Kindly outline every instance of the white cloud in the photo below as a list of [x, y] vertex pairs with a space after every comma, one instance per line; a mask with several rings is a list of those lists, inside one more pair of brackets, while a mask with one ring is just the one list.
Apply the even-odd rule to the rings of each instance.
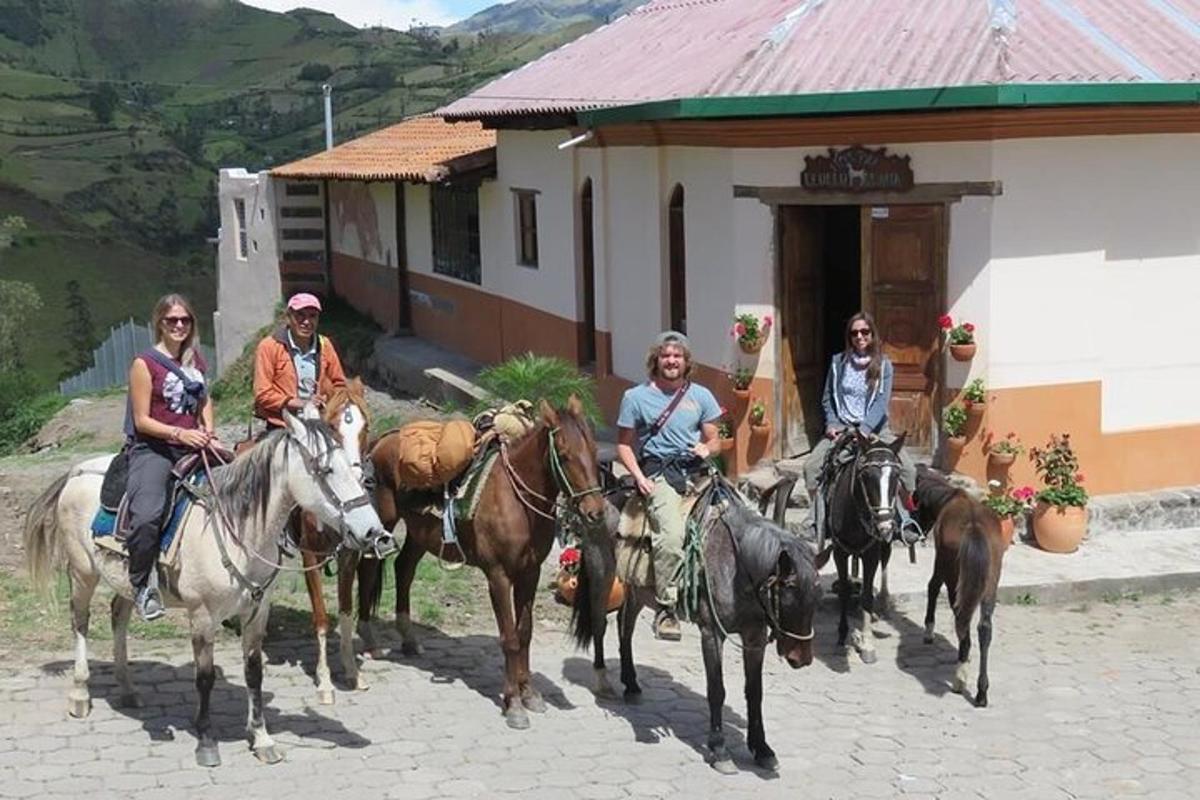
[[275, 11], [285, 11], [300, 7], [311, 8], [332, 13], [343, 20], [357, 26], [381, 25], [399, 30], [406, 30], [416, 22], [425, 25], [448, 25], [463, 18], [464, 14], [454, 14], [439, 0], [299, 0], [242, 0], [249, 5]]

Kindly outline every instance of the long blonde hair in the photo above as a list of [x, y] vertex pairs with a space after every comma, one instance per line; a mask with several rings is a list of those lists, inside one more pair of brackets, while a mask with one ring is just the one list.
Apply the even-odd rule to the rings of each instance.
[[163, 336], [162, 322], [172, 307], [177, 306], [183, 307], [192, 320], [189, 332], [181, 347], [180, 354], [180, 362], [186, 365], [192, 365], [195, 359], [194, 344], [197, 333], [197, 327], [198, 321], [193, 306], [187, 298], [177, 293], [170, 293], [162, 297], [157, 301], [151, 316], [151, 325], [153, 329], [156, 344], [161, 343]]

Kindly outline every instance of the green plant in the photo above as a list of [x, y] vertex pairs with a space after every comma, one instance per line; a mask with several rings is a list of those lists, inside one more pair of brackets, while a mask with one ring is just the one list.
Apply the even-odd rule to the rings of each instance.
[[[482, 370], [477, 379], [478, 384], [491, 394], [510, 402], [523, 399], [534, 401], [544, 399], [555, 407], [564, 407], [572, 393], [582, 402], [587, 418], [593, 423], [600, 422], [601, 414], [595, 396], [595, 385], [593, 379], [580, 372], [575, 366], [560, 358], [526, 353]], [[489, 406], [494, 403], [489, 401], [480, 405]]]
[[0, 456], [12, 453], [26, 440], [38, 432], [68, 401], [56, 392], [44, 392], [24, 370], [6, 370], [0, 373]]
[[1000, 483], [996, 481], [989, 481], [991, 493], [981, 501], [1002, 518], [1009, 517], [1014, 517], [1031, 510], [1032, 503], [1036, 491], [1031, 487], [1025, 486], [1005, 492], [1000, 490]]
[[766, 337], [773, 324], [773, 318], [769, 315], [764, 315], [761, 319], [756, 315], [748, 312], [735, 315], [733, 324], [730, 333], [740, 344], [749, 347], [756, 346], [760, 340]]
[[1030, 456], [1035, 465], [1035, 469], [1045, 487], [1037, 493], [1037, 500], [1060, 508], [1069, 506], [1082, 507], [1087, 506], [1088, 494], [1082, 485], [1084, 478], [1078, 459], [1071, 446], [1069, 433], [1060, 435], [1051, 435], [1046, 447], [1031, 449]]
[[954, 438], [962, 436], [965, 429], [967, 418], [967, 414], [965, 409], [960, 403], [954, 403], [947, 407], [943, 413], [943, 428], [948, 436]]
[[743, 391], [749, 390], [754, 376], [754, 371], [747, 367], [739, 367], [732, 372], [726, 374], [736, 390]]
[[966, 402], [970, 404], [980, 404], [986, 402], [986, 388], [982, 378], [976, 378], [969, 383], [964, 389], [963, 396]]
[[1024, 446], [1014, 432], [1009, 432], [1005, 437], [992, 443], [988, 452], [999, 455], [1019, 455], [1025, 451]]
[[766, 406], [763, 400], [759, 399], [755, 399], [751, 404], [749, 410], [748, 417], [751, 425], [758, 426], [765, 424], [766, 418]]
[[721, 407], [721, 415], [717, 421], [717, 425], [720, 438], [725, 439], [733, 438], [734, 434], [734, 429], [733, 422], [726, 407]]
[[961, 322], [957, 325], [954, 324], [950, 315], [946, 314], [940, 317], [939, 322], [941, 328], [946, 334], [950, 344], [955, 345], [973, 344], [975, 327], [971, 322]]

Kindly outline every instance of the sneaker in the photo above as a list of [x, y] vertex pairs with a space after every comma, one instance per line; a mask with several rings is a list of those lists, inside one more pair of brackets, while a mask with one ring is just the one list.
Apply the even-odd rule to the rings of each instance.
[[657, 639], [668, 641], [679, 641], [681, 638], [681, 631], [679, 623], [673, 611], [666, 609], [660, 609], [656, 614], [653, 625], [654, 634]]
[[135, 600], [135, 606], [141, 619], [147, 622], [160, 618], [165, 614], [165, 609], [157, 590], [150, 587], [145, 587], [138, 591]]

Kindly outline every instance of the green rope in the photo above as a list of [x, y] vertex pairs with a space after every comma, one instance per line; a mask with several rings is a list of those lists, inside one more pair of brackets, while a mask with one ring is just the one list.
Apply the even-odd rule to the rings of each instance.
[[674, 581], [679, 588], [679, 598], [677, 602], [677, 612], [682, 619], [692, 621], [696, 619], [699, 609], [701, 580], [704, 569], [704, 545], [705, 541], [703, 521], [707, 515], [707, 506], [700, 514], [690, 514], [686, 522], [683, 558]]

